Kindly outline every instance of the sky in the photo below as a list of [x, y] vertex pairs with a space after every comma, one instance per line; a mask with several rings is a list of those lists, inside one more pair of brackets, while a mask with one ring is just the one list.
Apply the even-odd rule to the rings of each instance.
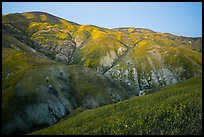
[[202, 2], [2, 2], [2, 14], [17, 13], [35, 11], [39, 11], [46, 12], [59, 17], [66, 19], [66, 20], [75, 22], [83, 25], [88, 24], [111, 29], [112, 28], [126, 27], [141, 28], [151, 29], [152, 30], [158, 32], [175, 34], [175, 35], [191, 37], [202, 37]]

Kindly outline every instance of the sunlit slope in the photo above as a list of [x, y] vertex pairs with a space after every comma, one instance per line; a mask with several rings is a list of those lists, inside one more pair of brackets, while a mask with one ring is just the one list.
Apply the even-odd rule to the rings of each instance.
[[25, 13], [9, 14], [2, 17], [3, 28], [9, 33], [13, 35], [21, 41], [28, 43], [37, 50], [41, 52], [51, 58], [57, 61], [69, 64], [79, 64], [84, 66], [91, 67], [101, 72], [107, 71], [107, 69], [113, 67], [111, 66], [121, 58], [119, 57], [127, 54], [125, 53], [131, 51], [130, 48], [136, 46], [141, 40], [145, 39], [154, 41], [157, 45], [162, 46], [179, 46], [183, 47], [197, 51], [202, 51], [202, 45], [201, 47], [202, 40], [198, 38], [189, 38], [181, 37], [170, 34], [156, 32], [146, 29], [125, 28], [111, 29], [101, 28], [96, 26], [90, 25], [80, 25], [43, 12], [27, 12]]
[[74, 41], [70, 39], [70, 33], [74, 33], [73, 32], [78, 24], [71, 22], [65, 20], [55, 16], [46, 13], [38, 12], [28, 12], [24, 13], [10, 14], [3, 16], [2, 21], [3, 30], [10, 34], [19, 40], [28, 45], [52, 59], [58, 61], [65, 63], [69, 62], [74, 49], [75, 45]]
[[69, 66], [57, 63], [23, 51], [19, 51], [11, 49], [3, 49], [2, 52], [2, 126], [3, 124], [2, 130], [3, 134], [13, 134], [26, 133], [55, 123], [62, 118], [71, 114], [77, 109], [83, 110], [89, 108], [93, 108], [116, 102], [126, 99], [134, 94], [126, 90], [120, 85], [118, 83], [114, 83], [109, 79], [100, 74], [99, 74], [88, 68], [73, 66]]
[[[67, 64], [78, 65], [91, 68], [96, 71], [105, 75], [113, 80], [122, 82], [133, 92], [137, 95], [148, 89], [154, 89], [186, 79], [196, 76], [202, 75], [202, 38], [192, 38], [177, 36], [172, 34], [156, 32], [148, 29], [138, 28], [122, 28], [108, 29], [90, 25], [80, 25], [43, 12], [27, 12], [25, 13], [9, 14], [2, 17], [3, 37], [5, 39], [3, 44], [10, 48], [16, 48], [15, 44], [17, 40], [31, 47], [35, 50], [58, 62]], [[6, 44], [8, 40], [7, 35], [14, 38], [9, 40], [14, 42], [10, 45]]]
[[87, 110], [71, 118], [62, 120], [58, 123], [50, 127], [31, 133], [39, 135], [44, 134], [122, 134], [120, 135], [128, 134], [141, 135], [148, 134], [157, 135], [161, 134], [174, 135], [197, 135], [202, 134], [202, 77], [197, 77], [186, 80], [180, 83], [168, 86], [153, 94], [138, 97], [134, 97], [125, 101], [110, 105], [94, 109]]
[[187, 79], [193, 77], [198, 76], [202, 74], [202, 54], [188, 47], [182, 46], [170, 45], [172, 46], [158, 44], [155, 40], [143, 39], [134, 47], [130, 49], [128, 53], [118, 61], [115, 64], [111, 69], [107, 70], [104, 74], [112, 79], [119, 81], [123, 81], [128, 86], [137, 94], [139, 94], [139, 91], [143, 91], [147, 89], [153, 89], [157, 87], [161, 87]]
[[[131, 96], [144, 94], [155, 91], [164, 86], [182, 81], [183, 80], [202, 75], [202, 38], [191, 38], [178, 36], [166, 33], [162, 33], [142, 28], [121, 28], [109, 29], [91, 25], [82, 25], [42, 12], [27, 12], [21, 13], [2, 15], [2, 76], [3, 122], [5, 125], [3, 130], [4, 134], [29, 132], [37, 128], [40, 128], [54, 123], [75, 111], [96, 107], [126, 99]], [[45, 110], [43, 114], [40, 108]], [[40, 112], [34, 115], [34, 111]], [[65, 66], [67, 65], [75, 65], [77, 66]], [[192, 133], [195, 131], [188, 131]], [[62, 63], [66, 65], [59, 64]]]

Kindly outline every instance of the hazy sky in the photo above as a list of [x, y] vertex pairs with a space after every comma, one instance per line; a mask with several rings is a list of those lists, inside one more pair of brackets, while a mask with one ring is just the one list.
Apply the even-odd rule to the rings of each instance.
[[95, 25], [100, 27], [111, 28], [123, 27], [146, 28], [151, 30], [165, 33], [166, 32], [182, 36], [191, 36], [193, 37], [202, 36], [202, 2], [116, 2], [54, 2], [2, 2], [2, 13], [4, 14], [20, 12], [37, 11], [41, 11], [46, 12], [65, 19], [71, 21], [81, 24], [90, 24]]

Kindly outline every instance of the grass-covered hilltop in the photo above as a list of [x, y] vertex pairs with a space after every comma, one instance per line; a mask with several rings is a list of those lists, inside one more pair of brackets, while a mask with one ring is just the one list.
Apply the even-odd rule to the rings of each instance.
[[155, 32], [149, 29], [139, 28], [119, 28], [109, 29], [91, 25], [82, 25], [42, 12], [27, 12], [2, 15], [2, 133], [5, 134], [133, 134], [137, 135], [148, 134], [198, 135], [202, 133], [202, 37], [194, 38], [172, 35], [174, 34]]

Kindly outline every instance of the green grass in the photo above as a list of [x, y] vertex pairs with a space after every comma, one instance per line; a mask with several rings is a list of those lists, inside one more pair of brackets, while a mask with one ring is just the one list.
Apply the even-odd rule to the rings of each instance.
[[[91, 108], [112, 103], [113, 103], [119, 99], [110, 95], [111, 94], [120, 96], [119, 100], [123, 100], [128, 98], [130, 96], [124, 88], [118, 84], [116, 84], [109, 80], [101, 74], [99, 74], [89, 68], [86, 68], [74, 66], [69, 66], [58, 63], [53, 62], [40, 57], [35, 55], [35, 56], [28, 53], [11, 49], [7, 49], [3, 48], [2, 51], [2, 120], [4, 125], [13, 124], [15, 127], [15, 122], [11, 121], [21, 112], [20, 118], [24, 119], [29, 121], [32, 117], [31, 118], [24, 113], [26, 107], [30, 107], [35, 104], [38, 105], [39, 101], [47, 101], [53, 99], [49, 92], [47, 92], [45, 88], [47, 83], [46, 84], [45, 76], [49, 77], [50, 84], [54, 86], [60, 93], [60, 97], [65, 98], [70, 102], [71, 107], [80, 107], [84, 109]], [[59, 71], [61, 68], [64, 72], [64, 77], [59, 77]], [[15, 134], [20, 133], [22, 129], [16, 127], [16, 131]], [[59, 78], [61, 83], [60, 82], [61, 87], [59, 87]], [[36, 88], [40, 89], [36, 93]], [[38, 127], [43, 125], [38, 124]], [[19, 84], [22, 86], [18, 88]], [[38, 111], [33, 113], [39, 113]], [[70, 114], [72, 111], [70, 109]], [[33, 124], [34, 122], [30, 122]]]
[[130, 99], [117, 103], [98, 108], [86, 110], [73, 117], [66, 119], [62, 120], [58, 123], [54, 125], [44, 129], [30, 133], [33, 134], [123, 134], [133, 134], [137, 135], [152, 134], [160, 135], [164, 134], [173, 135], [197, 135], [202, 133], [202, 104], [202, 80], [201, 76], [196, 78], [189, 79], [180, 83], [171, 85], [166, 87], [155, 93], [144, 96], [134, 97]]
[[17, 15], [11, 14], [7, 14], [9, 15], [4, 15], [2, 19], [2, 23], [8, 23], [17, 22], [21, 22], [25, 21], [24, 18], [21, 17]]
[[[201, 45], [201, 43], [195, 39], [183, 38], [177, 36], [155, 32], [147, 29], [121, 28], [117, 30], [102, 28], [96, 26], [90, 25], [77, 25], [70, 22], [53, 16], [46, 13], [34, 12], [26, 12], [28, 13], [3, 15], [3, 23], [15, 22], [15, 26], [19, 26], [20, 29], [22, 25], [18, 22], [26, 22], [27, 26], [23, 25], [26, 29], [29, 35], [29, 38], [34, 41], [37, 40], [43, 45], [61, 45], [61, 43], [67, 39], [67, 30], [71, 37], [81, 44], [76, 46], [80, 48], [73, 53], [73, 59], [72, 64], [76, 64], [96, 69], [95, 68], [103, 66], [103, 63], [100, 63], [101, 59], [102, 59], [106, 56], [108, 52], [113, 51], [117, 54], [117, 58], [113, 60], [115, 61], [123, 54], [118, 54], [119, 48], [124, 49], [132, 47], [135, 43], [142, 39], [143, 39], [135, 50], [131, 55], [134, 60], [141, 58], [141, 62], [146, 61], [145, 57], [147, 50], [154, 47], [156, 45], [165, 50], [171, 50], [173, 54], [169, 54], [165, 59], [168, 67], [172, 67], [167, 63], [170, 63], [177, 67], [177, 62], [181, 63], [175, 59], [174, 55], [178, 53], [170, 49], [171, 45], [192, 49], [197, 47], [187, 43], [190, 39], [194, 45]], [[201, 54], [191, 50], [181, 50], [200, 65], [202, 64], [202, 59]], [[154, 61], [157, 68], [161, 67], [160, 63], [156, 63], [159, 61]], [[146, 69], [150, 68], [149, 65], [144, 63], [146, 65]], [[109, 69], [111, 68], [106, 66], [102, 69]], [[48, 31], [51, 28], [56, 31]], [[190, 64], [188, 63], [183, 63], [188, 66]], [[129, 58], [129, 54], [126, 54], [127, 58]], [[183, 45], [182, 43], [184, 39], [185, 43]], [[193, 76], [189, 74], [188, 78]], [[194, 71], [191, 69], [189, 69], [189, 71]], [[59, 32], [60, 29], [63, 32]], [[47, 30], [48, 32], [43, 32]], [[142, 50], [139, 49], [140, 46]], [[194, 66], [190, 65], [192, 69], [192, 67]], [[82, 45], [82, 49], [80, 45]], [[162, 52], [160, 49], [160, 53]], [[186, 61], [189, 62], [189, 60]]]
[[7, 108], [10, 100], [11, 100], [14, 95], [14, 85], [16, 85], [16, 84], [22, 76], [25, 70], [26, 70], [35, 66], [45, 65], [48, 64], [53, 63], [52, 61], [41, 58], [36, 55], [29, 54], [25, 52], [15, 50], [11, 49], [2, 49], [2, 106], [3, 114], [4, 114], [2, 117], [3, 121], [7, 121], [10, 117], [11, 114], [10, 113]]
[[[108, 35], [103, 34], [105, 35], [94, 36], [97, 37], [94, 39], [93, 37], [81, 50], [81, 61], [84, 57], [85, 60], [80, 62], [83, 66], [94, 67], [101, 66], [99, 65], [103, 66], [103, 63], [100, 63], [101, 59], [109, 54], [111, 53], [109, 52], [115, 52], [116, 56], [118, 56], [118, 49], [121, 48], [125, 48], [123, 45], [118, 42], [116, 38], [112, 37], [112, 35]], [[104, 67], [106, 67], [105, 64]]]
[[[79, 25], [53, 16], [46, 13], [34, 12], [29, 13], [4, 15], [2, 18], [3, 27], [2, 34], [2, 47], [16, 49], [14, 50], [7, 50], [3, 49], [2, 56], [3, 65], [2, 68], [2, 93], [4, 117], [10, 115], [6, 112], [7, 103], [12, 96], [14, 91], [13, 86], [18, 82], [24, 71], [35, 66], [39, 67], [45, 64], [50, 64], [50, 61], [45, 60], [39, 56], [36, 58], [18, 50], [22, 50], [35, 55], [39, 55], [31, 50], [27, 45], [32, 45], [34, 40], [38, 40], [43, 45], [59, 45], [69, 39], [75, 40], [80, 43], [74, 49], [73, 59], [72, 64], [88, 67], [95, 69], [99, 67], [103, 70], [107, 71], [112, 67], [117, 69], [130, 70], [128, 76], [133, 81], [132, 67], [138, 69], [138, 76], [139, 80], [152, 70], [151, 66], [148, 62], [148, 56], [152, 61], [157, 71], [164, 66], [168, 67], [174, 74], [178, 72], [178, 78], [190, 78], [202, 74], [202, 56], [200, 52], [202, 48], [200, 40], [185, 38], [168, 34], [158, 33], [145, 29], [123, 28], [117, 30], [102, 28], [91, 25]], [[172, 94], [171, 101], [175, 102], [175, 108], [168, 104], [168, 98], [165, 104], [167, 107], [165, 108], [161, 105], [154, 106], [153, 104], [163, 103], [160, 99], [158, 103], [148, 96], [155, 98], [157, 96], [167, 96], [160, 94], [148, 95], [143, 97], [139, 97], [128, 100], [129, 104], [121, 103], [131, 107], [126, 110], [124, 106], [120, 105], [116, 105], [122, 111], [114, 110], [114, 105], [112, 105], [94, 110], [90, 110], [96, 118], [95, 122], [91, 123], [87, 117], [88, 123], [83, 124], [85, 117], [81, 116], [82, 121], [81, 125], [70, 124], [70, 129], [59, 132], [62, 134], [85, 134], [86, 132], [89, 134], [181, 134], [193, 134], [199, 132], [199, 129], [192, 131], [194, 125], [188, 125], [185, 129], [177, 126], [176, 130], [170, 123], [166, 123], [156, 122], [164, 115], [166, 118], [166, 111], [172, 110], [169, 121], [177, 121], [177, 117], [173, 117], [180, 108], [174, 91], [168, 92], [164, 89], [163, 93], [168, 94]], [[76, 76], [81, 76], [71, 79], [72, 84], [79, 84], [76, 88], [76, 100], [82, 104], [83, 99], [89, 95], [96, 96], [96, 90], [100, 92], [102, 96], [107, 94], [104, 89], [107, 83], [103, 83], [96, 78], [93, 73], [87, 73], [85, 72], [78, 74], [79, 71], [74, 66], [72, 73], [76, 72]], [[155, 49], [162, 57], [162, 61], [157, 59], [156, 53], [147, 53]], [[181, 86], [181, 95], [184, 95], [183, 91], [197, 90], [185, 88]], [[166, 125], [169, 124], [171, 129], [161, 127], [162, 124]], [[194, 93], [185, 93], [190, 102], [190, 95]], [[124, 70], [121, 74], [123, 81], [127, 78], [123, 74]], [[115, 53], [117, 57], [109, 57], [111, 53]], [[125, 63], [131, 59], [132, 65], [128, 65]], [[114, 74], [110, 74], [112, 79], [118, 78]], [[113, 66], [107, 65], [106, 60], [109, 60]], [[20, 41], [25, 38], [32, 43]], [[180, 72], [175, 70], [179, 68], [185, 68]], [[88, 110], [81, 114], [89, 115]], [[71, 120], [76, 122], [78, 115]], [[140, 112], [138, 106], [145, 108]], [[91, 82], [86, 83], [89, 76]], [[144, 105], [139, 102], [144, 99]], [[109, 112], [115, 113], [114, 115], [109, 115]], [[117, 89], [113, 88], [114, 92], [118, 92]], [[184, 120], [188, 121], [185, 117], [181, 116]], [[192, 45], [187, 43], [192, 40]], [[153, 116], [156, 112], [160, 115]], [[108, 112], [105, 108], [111, 108]], [[131, 117], [125, 117], [131, 113]], [[173, 123], [173, 125], [179, 125], [179, 123]], [[139, 44], [135, 47], [133, 45], [137, 43]], [[179, 93], [178, 98], [182, 98]], [[156, 109], [162, 111], [158, 113]], [[104, 117], [100, 114], [104, 112]], [[97, 118], [98, 114], [102, 118]], [[174, 84], [173, 89], [177, 88]], [[51, 49], [49, 53], [53, 54]], [[93, 83], [102, 87], [93, 85]], [[133, 99], [136, 103], [131, 102]], [[136, 113], [139, 117], [134, 116]], [[188, 124], [184, 121], [183, 124]], [[176, 108], [175, 113], [173, 110]], [[142, 41], [138, 43], [141, 39]], [[101, 113], [96, 113], [98, 111]]]

